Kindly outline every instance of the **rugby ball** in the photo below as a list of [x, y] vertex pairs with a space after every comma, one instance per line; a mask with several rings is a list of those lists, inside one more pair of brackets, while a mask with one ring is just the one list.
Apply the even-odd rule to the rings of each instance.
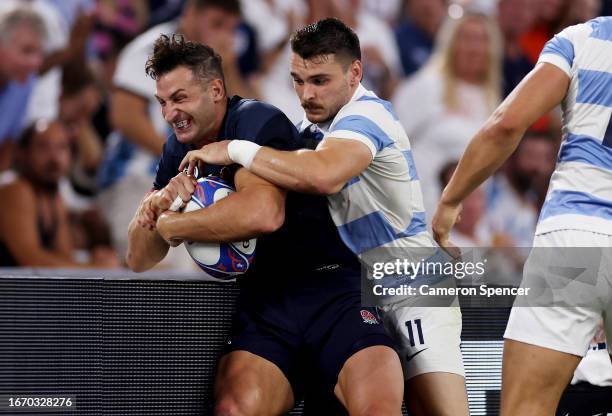
[[[193, 260], [208, 276], [216, 280], [230, 280], [247, 271], [254, 257], [256, 243], [255, 239], [236, 242], [218, 243], [184, 242], [184, 246]], [[191, 198], [182, 211], [189, 212], [207, 207], [236, 191], [222, 179], [214, 176], [207, 177], [198, 179], [196, 188]]]

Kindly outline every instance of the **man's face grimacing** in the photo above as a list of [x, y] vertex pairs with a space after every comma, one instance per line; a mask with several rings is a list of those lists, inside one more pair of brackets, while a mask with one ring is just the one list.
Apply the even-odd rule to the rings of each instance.
[[161, 106], [162, 116], [171, 126], [179, 142], [192, 144], [200, 146], [214, 138], [217, 117], [216, 104], [225, 97], [222, 80], [218, 79], [204, 80], [195, 75], [191, 69], [184, 66], [180, 66], [160, 76], [156, 82], [156, 97]]
[[321, 123], [331, 120], [345, 104], [349, 102], [362, 77], [362, 69], [360, 60], [348, 62], [334, 54], [321, 55], [305, 59], [295, 53], [292, 53], [291, 62], [291, 75], [293, 79], [293, 85], [308, 120], [313, 123]]

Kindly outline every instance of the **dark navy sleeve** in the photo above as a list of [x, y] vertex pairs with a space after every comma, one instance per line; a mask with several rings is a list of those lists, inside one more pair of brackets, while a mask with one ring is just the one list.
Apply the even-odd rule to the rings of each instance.
[[164, 144], [161, 157], [156, 172], [155, 179], [153, 185], [153, 189], [158, 190], [164, 188], [174, 176], [178, 174], [178, 168], [184, 156], [189, 150], [188, 146], [177, 141], [177, 140], [173, 133]]
[[301, 147], [298, 132], [294, 125], [290, 121], [283, 113], [278, 113], [278, 114], [270, 118], [261, 128], [257, 133], [254, 140], [257, 144], [274, 148], [280, 150], [295, 150]]
[[248, 108], [248, 116], [237, 118], [232, 138], [237, 139], [250, 140], [260, 145], [274, 148], [280, 150], [295, 150], [303, 147], [296, 128], [286, 116], [278, 109], [270, 105], [255, 101], [244, 103], [243, 114], [247, 113], [245, 110]]
[[168, 165], [169, 154], [168, 153], [168, 141], [164, 144], [162, 154], [156, 170], [155, 179], [153, 185], [153, 189], [158, 190], [164, 188], [168, 184], [170, 180], [174, 175], [170, 176], [170, 168]]
[[[304, 147], [297, 130], [287, 117], [278, 109], [270, 105], [253, 100], [245, 100], [234, 98], [228, 110], [227, 119], [219, 138], [250, 140], [262, 146], [268, 146], [280, 150], [295, 150]], [[190, 150], [189, 145], [179, 143], [175, 136], [171, 135], [164, 145], [153, 186], [155, 190], [161, 189], [167, 185], [172, 178], [178, 174], [178, 168], [185, 154]], [[225, 175], [221, 166], [207, 165], [204, 174], [220, 175], [231, 183], [237, 166], [227, 167]]]

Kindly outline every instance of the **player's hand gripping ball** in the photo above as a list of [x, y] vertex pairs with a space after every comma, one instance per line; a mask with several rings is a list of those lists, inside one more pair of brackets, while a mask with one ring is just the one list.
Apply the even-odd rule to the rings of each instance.
[[[247, 271], [253, 259], [256, 245], [256, 238], [244, 241], [223, 243], [206, 243], [185, 241], [184, 245], [192, 258], [209, 277], [218, 280], [230, 280]], [[199, 179], [195, 191], [187, 204], [182, 211], [187, 212], [194, 211], [211, 205], [236, 191], [223, 180], [217, 177], [211, 176]]]

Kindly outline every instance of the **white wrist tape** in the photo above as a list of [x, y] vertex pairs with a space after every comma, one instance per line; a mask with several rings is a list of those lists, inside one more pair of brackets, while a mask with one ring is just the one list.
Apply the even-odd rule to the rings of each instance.
[[170, 211], [174, 211], [175, 212], [179, 210], [182, 206], [183, 205], [183, 201], [181, 197], [179, 196], [177, 196], [169, 208]]
[[249, 169], [255, 156], [255, 155], [261, 146], [257, 145], [257, 144], [247, 140], [232, 140], [228, 146], [228, 152], [230, 159], [234, 162], [239, 164], [248, 169]]

